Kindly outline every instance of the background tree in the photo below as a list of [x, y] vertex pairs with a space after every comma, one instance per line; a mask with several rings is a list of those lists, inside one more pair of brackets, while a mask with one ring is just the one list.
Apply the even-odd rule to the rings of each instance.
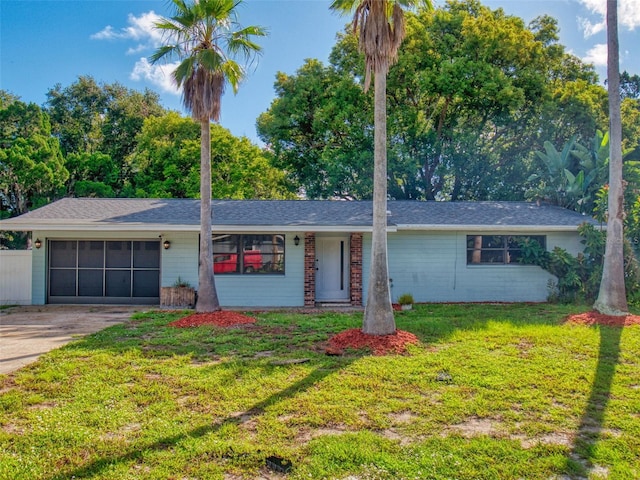
[[[16, 216], [25, 213], [30, 209], [39, 207], [53, 200], [59, 195], [68, 176], [57, 139], [52, 136], [48, 115], [34, 103], [26, 104], [7, 92], [0, 91], [0, 219]], [[0, 238], [0, 243], [3, 247], [22, 248], [26, 247], [26, 236], [22, 234], [4, 234]]]
[[230, 83], [235, 93], [245, 70], [233, 59], [239, 56], [248, 61], [262, 49], [253, 41], [253, 37], [266, 35], [266, 31], [259, 26], [241, 27], [236, 20], [236, 9], [242, 1], [226, 0], [201, 0], [190, 3], [180, 0], [173, 0], [175, 11], [173, 18], [160, 20], [156, 27], [166, 35], [167, 44], [159, 48], [151, 58], [152, 63], [177, 58], [180, 62], [173, 72], [173, 78], [178, 87], [182, 88], [184, 105], [201, 125], [201, 160], [200, 177], [201, 215], [199, 285], [196, 311], [201, 312], [220, 310], [213, 272], [211, 217], [211, 158], [210, 121], [219, 121], [221, 100], [226, 83]]
[[77, 81], [66, 87], [57, 85], [47, 93], [47, 110], [51, 117], [53, 134], [60, 139], [63, 153], [67, 158], [69, 170], [71, 175], [67, 190], [67, 195], [78, 196], [124, 196], [123, 188], [129, 177], [126, 158], [134, 149], [137, 142], [136, 137], [142, 128], [145, 119], [163, 114], [165, 111], [160, 104], [158, 95], [148, 90], [141, 92], [129, 89], [117, 83], [111, 84], [101, 84], [88, 76], [80, 76]]
[[331, 8], [342, 13], [354, 13], [353, 27], [358, 36], [358, 45], [365, 58], [365, 68], [364, 91], [369, 88], [372, 73], [374, 77], [374, 160], [372, 250], [368, 293], [363, 324], [363, 332], [367, 334], [382, 335], [394, 333], [396, 328], [391, 304], [388, 271], [387, 249], [387, 142], [386, 81], [389, 67], [397, 61], [399, 48], [405, 36], [404, 13], [402, 7], [422, 5], [431, 9], [430, 1], [356, 0], [333, 0]]
[[51, 129], [48, 116], [40, 107], [32, 103], [27, 104], [16, 99], [0, 110], [0, 206], [4, 218], [25, 214], [29, 209], [38, 207], [55, 199], [68, 176], [57, 139], [51, 135]]
[[[198, 123], [175, 112], [170, 112], [163, 116], [146, 119], [139, 137], [137, 147], [128, 160], [131, 173], [131, 185], [127, 186], [128, 196], [160, 198], [197, 198], [199, 193], [200, 174], [199, 151], [200, 144]], [[211, 128], [211, 143], [213, 148], [212, 163], [212, 198], [250, 199], [267, 199], [290, 198], [294, 196], [292, 189], [288, 184], [282, 171], [271, 165], [271, 155], [253, 144], [246, 138], [237, 138], [221, 126], [213, 124]]]
[[300, 190], [309, 198], [371, 198], [373, 166], [372, 106], [350, 73], [345, 73], [332, 66], [326, 67], [317, 60], [309, 60], [293, 75], [278, 73], [275, 85], [277, 98], [272, 104], [270, 110], [259, 117], [257, 123], [258, 135], [273, 149], [275, 165], [285, 171], [290, 180], [300, 186]]
[[607, 66], [610, 127], [610, 143], [608, 209], [607, 234], [602, 279], [598, 296], [593, 308], [602, 313], [612, 315], [626, 315], [628, 311], [626, 296], [624, 268], [623, 236], [624, 210], [623, 206], [622, 127], [620, 105], [620, 81], [617, 6], [617, 0], [607, 0], [607, 47], [608, 55]]
[[[524, 200], [527, 189], [527, 179], [541, 168], [534, 151], [542, 151], [546, 140], [559, 148], [572, 137], [585, 145], [598, 129], [607, 131], [606, 91], [599, 83], [593, 67], [566, 53], [559, 43], [557, 22], [549, 16], [539, 17], [526, 26], [521, 19], [488, 8], [473, 0], [448, 2], [433, 13], [406, 14], [406, 38], [398, 54], [398, 64], [389, 72], [387, 84], [388, 120], [388, 191], [390, 198], [444, 200]], [[276, 83], [277, 98], [258, 121], [258, 132], [274, 153], [277, 162], [310, 198], [371, 198], [370, 169], [366, 155], [370, 155], [374, 128], [372, 110], [361, 88], [364, 60], [352, 35], [340, 35], [326, 66], [316, 60], [307, 61], [294, 75], [279, 74]], [[344, 172], [350, 173], [351, 180], [339, 181]], [[342, 108], [341, 102], [356, 108]]]

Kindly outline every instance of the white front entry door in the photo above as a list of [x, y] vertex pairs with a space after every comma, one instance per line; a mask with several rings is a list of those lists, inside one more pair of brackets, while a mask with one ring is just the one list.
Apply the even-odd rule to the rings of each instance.
[[350, 296], [349, 283], [349, 237], [343, 236], [341, 237], [316, 237], [316, 300], [321, 301], [344, 301], [349, 300]]

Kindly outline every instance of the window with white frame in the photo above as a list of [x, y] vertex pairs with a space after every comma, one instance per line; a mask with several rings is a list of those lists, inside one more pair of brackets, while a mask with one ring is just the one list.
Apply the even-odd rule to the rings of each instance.
[[281, 234], [215, 234], [213, 238], [213, 258], [215, 274], [285, 274], [285, 235]]
[[546, 248], [546, 235], [484, 235], [467, 235], [467, 265], [495, 265], [518, 264], [522, 255], [522, 247], [525, 243], [534, 241], [538, 243], [542, 248]]

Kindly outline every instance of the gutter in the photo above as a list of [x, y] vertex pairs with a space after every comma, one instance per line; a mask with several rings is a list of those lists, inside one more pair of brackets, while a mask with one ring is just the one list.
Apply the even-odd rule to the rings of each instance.
[[[13, 231], [53, 231], [60, 232], [81, 231], [104, 232], [155, 232], [159, 231], [168, 232], [200, 232], [200, 224], [190, 225], [175, 225], [164, 223], [134, 223], [126, 224], [122, 223], [80, 222], [61, 220], [59, 222], [35, 223], [17, 222], [13, 223], [9, 221], [0, 222], [0, 230]], [[287, 232], [315, 232], [324, 233], [328, 232], [353, 233], [368, 233], [372, 231], [372, 226], [351, 226], [347, 225], [335, 226], [323, 226], [303, 224], [279, 225], [214, 225], [212, 227], [212, 232], [229, 233], [268, 232], [280, 233]], [[387, 232], [397, 232], [396, 226], [392, 225], [387, 227]]]

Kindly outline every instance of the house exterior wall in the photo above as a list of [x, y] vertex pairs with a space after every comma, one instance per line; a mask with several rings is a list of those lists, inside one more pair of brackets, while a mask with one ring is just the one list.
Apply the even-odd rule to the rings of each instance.
[[215, 276], [216, 287], [220, 302], [223, 307], [243, 307], [247, 306], [270, 307], [303, 307], [305, 300], [304, 289], [305, 278], [304, 257], [305, 248], [303, 240], [296, 246], [294, 242], [296, 235], [301, 239], [305, 239], [305, 234], [301, 232], [287, 232], [285, 236], [285, 274], [229, 275], [219, 274]]
[[[411, 293], [416, 302], [474, 302], [491, 301], [514, 302], [541, 302], [546, 300], [549, 293], [548, 282], [556, 279], [540, 267], [525, 265], [466, 265], [466, 236], [475, 232], [422, 232], [406, 231], [388, 234], [388, 259], [392, 301], [396, 301], [398, 297], [404, 293]], [[575, 254], [583, 250], [578, 234], [570, 232], [547, 233], [547, 247], [550, 251], [557, 245]], [[365, 303], [368, 284], [371, 249], [371, 235], [365, 235], [363, 245], [363, 276]], [[519, 231], [520, 236], [527, 233]], [[541, 234], [539, 231], [530, 234]]]
[[2, 267], [0, 271], [0, 305], [31, 305], [32, 263], [32, 250], [0, 250], [0, 264]]
[[[555, 278], [539, 267], [519, 265], [466, 265], [466, 236], [476, 231], [444, 232], [399, 231], [389, 233], [388, 239], [392, 302], [402, 293], [411, 293], [417, 302], [524, 301], [545, 301], [548, 294], [548, 282]], [[284, 275], [216, 275], [216, 286], [222, 307], [298, 307], [312, 304], [309, 274], [314, 270], [305, 264], [305, 250], [311, 255], [310, 247], [315, 235], [302, 232], [286, 232]], [[168, 250], [161, 249], [161, 287], [172, 286], [179, 278], [198, 288], [198, 232], [173, 232], [165, 234], [150, 232], [108, 232], [96, 231], [35, 231], [32, 236], [43, 241], [43, 248], [31, 250], [31, 304], [40, 305], [46, 302], [46, 276], [47, 240], [91, 239], [102, 240], [116, 239], [137, 240], [167, 239], [172, 243]], [[371, 234], [352, 234], [350, 263], [351, 287], [351, 303], [356, 306], [366, 302], [371, 250]], [[578, 232], [547, 233], [547, 247], [549, 251], [558, 245], [573, 254], [583, 251]], [[302, 240], [298, 246], [293, 243], [296, 235]], [[358, 251], [362, 251], [361, 266], [357, 257]], [[530, 234], [542, 234], [538, 230]]]
[[[45, 304], [47, 299], [46, 273], [47, 240], [127, 240], [156, 239], [169, 240], [171, 244], [168, 250], [161, 248], [161, 287], [172, 286], [179, 278], [197, 288], [198, 282], [198, 260], [199, 234], [195, 232], [172, 232], [167, 234], [143, 232], [130, 232], [34, 231], [32, 237], [42, 239], [43, 248], [33, 250], [32, 273], [32, 304], [37, 305]], [[216, 275], [216, 287], [221, 305], [225, 307], [244, 306], [304, 306], [304, 245], [294, 245], [295, 233], [288, 232], [286, 236], [285, 251], [285, 275]], [[303, 237], [304, 233], [298, 233], [298, 237]]]
[[161, 264], [161, 287], [172, 287], [179, 279], [183, 282], [186, 282], [194, 288], [198, 286], [198, 264], [199, 234], [194, 232], [173, 232], [162, 237], [172, 242], [168, 250], [162, 249]]

